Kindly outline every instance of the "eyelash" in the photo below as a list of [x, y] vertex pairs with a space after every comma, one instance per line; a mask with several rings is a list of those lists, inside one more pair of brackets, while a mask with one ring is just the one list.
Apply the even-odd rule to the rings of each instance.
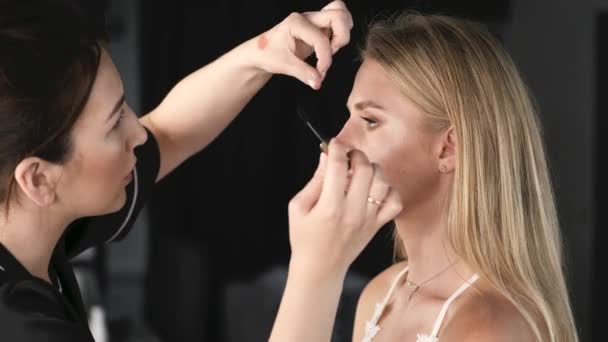
[[367, 117], [362, 117], [364, 116], [360, 117], [367, 123], [367, 128], [371, 130], [377, 127], [379, 123], [375, 120]]
[[112, 129], [114, 130], [115, 129], [119, 126], [125, 114], [125, 112], [124, 108], [121, 108], [120, 113], [119, 111], [119, 116]]

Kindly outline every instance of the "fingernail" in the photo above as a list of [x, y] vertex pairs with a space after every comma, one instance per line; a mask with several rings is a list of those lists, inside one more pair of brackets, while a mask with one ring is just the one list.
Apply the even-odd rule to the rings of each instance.
[[309, 86], [314, 89], [317, 89], [316, 84], [316, 82], [312, 80], [309, 80], [308, 83]]

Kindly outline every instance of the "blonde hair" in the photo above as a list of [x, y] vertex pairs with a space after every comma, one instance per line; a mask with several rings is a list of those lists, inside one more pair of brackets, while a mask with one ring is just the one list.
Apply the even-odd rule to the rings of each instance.
[[470, 266], [487, 278], [498, 291], [512, 302], [528, 323], [539, 341], [564, 342], [578, 341], [563, 269], [560, 232], [539, 120], [530, 94], [510, 57], [493, 37], [482, 26], [463, 20], [435, 15], [428, 16], [412, 13], [405, 13], [397, 17], [372, 24], [361, 55], [363, 59], [370, 58], [379, 63], [404, 94], [426, 113], [429, 126], [440, 130], [454, 127], [459, 145], [458, 162], [449, 204], [447, 237], [458, 255]]

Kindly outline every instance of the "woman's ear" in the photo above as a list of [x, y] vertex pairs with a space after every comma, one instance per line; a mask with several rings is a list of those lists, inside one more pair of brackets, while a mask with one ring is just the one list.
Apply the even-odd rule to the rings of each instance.
[[457, 157], [458, 143], [456, 133], [453, 126], [450, 126], [446, 131], [441, 134], [439, 148], [438, 169], [441, 173], [449, 173], [453, 172], [456, 168], [457, 164]]
[[32, 202], [41, 207], [47, 207], [54, 203], [56, 196], [56, 187], [58, 179], [58, 166], [49, 162], [36, 157], [28, 157], [20, 162], [15, 169], [15, 180], [21, 190]]

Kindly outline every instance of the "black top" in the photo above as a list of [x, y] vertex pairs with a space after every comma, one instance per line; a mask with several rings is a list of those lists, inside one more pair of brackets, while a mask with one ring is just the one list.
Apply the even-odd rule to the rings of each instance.
[[22, 341], [49, 342], [94, 341], [88, 327], [87, 317], [78, 285], [69, 260], [90, 247], [122, 239], [129, 232], [139, 212], [149, 197], [160, 167], [160, 154], [157, 142], [149, 131], [149, 138], [145, 144], [136, 148], [135, 152], [138, 161], [133, 176], [133, 180], [127, 187], [127, 198], [125, 206], [118, 212], [109, 215], [80, 219], [70, 224], [56, 246], [50, 262], [49, 273], [54, 284], [50, 284], [30, 274], [8, 250], [0, 242], [0, 341], [5, 342]]

